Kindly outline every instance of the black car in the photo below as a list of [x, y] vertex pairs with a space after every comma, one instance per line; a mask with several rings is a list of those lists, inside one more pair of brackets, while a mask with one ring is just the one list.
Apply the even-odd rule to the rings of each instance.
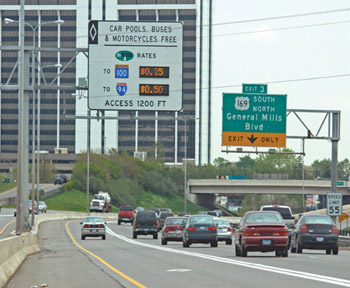
[[324, 215], [314, 214], [309, 215], [303, 215], [299, 220], [295, 228], [292, 233], [291, 240], [291, 253], [302, 253], [302, 249], [310, 249], [325, 250], [327, 254], [331, 254], [332, 251], [334, 255], [338, 255], [338, 240], [339, 236], [337, 227], [334, 223], [330, 216]]
[[184, 230], [183, 237], [183, 247], [188, 247], [194, 243], [210, 243], [212, 248], [218, 246], [218, 234], [217, 229], [212, 216], [206, 215], [192, 215], [187, 218]]
[[158, 230], [161, 230], [163, 228], [164, 224], [165, 221], [167, 217], [175, 216], [174, 215], [174, 214], [170, 212], [165, 211], [161, 211], [163, 212], [160, 212], [159, 219], [159, 225]]
[[132, 235], [134, 239], [136, 239], [138, 234], [139, 235], [153, 235], [153, 239], [158, 239], [158, 229], [159, 223], [157, 215], [154, 211], [138, 211], [135, 217], [135, 220], [133, 224], [133, 233]]

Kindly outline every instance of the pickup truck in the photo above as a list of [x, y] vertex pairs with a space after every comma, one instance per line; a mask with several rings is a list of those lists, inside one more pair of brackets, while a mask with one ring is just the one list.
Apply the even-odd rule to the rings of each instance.
[[280, 213], [285, 222], [288, 229], [289, 242], [288, 247], [289, 248], [290, 247], [291, 239], [291, 233], [295, 226], [295, 218], [292, 214], [292, 211], [290, 207], [289, 206], [275, 205], [263, 205], [265, 206], [261, 206], [260, 211], [276, 211]]
[[123, 222], [127, 223], [131, 223], [131, 225], [133, 225], [134, 219], [134, 214], [133, 207], [129, 205], [124, 205], [120, 207], [118, 214], [118, 225], [119, 225]]

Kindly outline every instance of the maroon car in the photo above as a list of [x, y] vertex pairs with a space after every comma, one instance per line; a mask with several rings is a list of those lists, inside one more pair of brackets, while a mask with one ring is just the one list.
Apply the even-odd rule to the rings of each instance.
[[252, 211], [250, 212], [246, 212], [234, 234], [235, 238], [235, 248], [236, 256], [246, 257], [249, 251], [271, 252], [275, 251], [275, 256], [288, 257], [288, 230], [280, 213], [272, 211]]
[[187, 217], [179, 217], [173, 216], [175, 217], [167, 217], [164, 223], [164, 228], [162, 231], [161, 240], [161, 244], [166, 246], [168, 241], [183, 241], [183, 232], [184, 226], [186, 222]]

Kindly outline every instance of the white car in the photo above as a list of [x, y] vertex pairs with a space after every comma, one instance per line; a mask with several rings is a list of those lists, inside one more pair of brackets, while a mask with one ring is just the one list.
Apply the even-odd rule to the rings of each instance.
[[222, 218], [214, 217], [214, 222], [217, 228], [218, 236], [218, 241], [225, 241], [226, 245], [232, 245], [232, 229], [228, 220]]
[[47, 206], [45, 202], [44, 201], [40, 201], [38, 202], [39, 204], [39, 212], [44, 213], [48, 212], [47, 211]]

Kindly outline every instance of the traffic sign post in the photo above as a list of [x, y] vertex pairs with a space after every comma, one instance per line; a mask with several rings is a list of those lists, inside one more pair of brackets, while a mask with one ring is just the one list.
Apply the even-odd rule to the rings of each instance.
[[89, 75], [88, 90], [88, 108], [95, 110], [136, 110], [159, 111], [180, 111], [182, 107], [182, 69], [183, 25], [179, 22], [131, 22], [109, 21], [90, 21], [88, 34], [89, 40], [89, 50], [88, 71]]
[[[222, 146], [243, 146], [266, 147], [286, 147], [286, 103], [287, 95], [260, 94], [256, 93], [223, 93], [223, 109]], [[250, 84], [249, 89], [253, 90], [258, 89], [262, 89], [263, 85], [259, 84], [256, 88]], [[262, 90], [267, 91], [267, 87]]]
[[342, 214], [342, 193], [334, 192], [331, 193], [327, 193], [327, 215], [332, 216], [341, 216]]

